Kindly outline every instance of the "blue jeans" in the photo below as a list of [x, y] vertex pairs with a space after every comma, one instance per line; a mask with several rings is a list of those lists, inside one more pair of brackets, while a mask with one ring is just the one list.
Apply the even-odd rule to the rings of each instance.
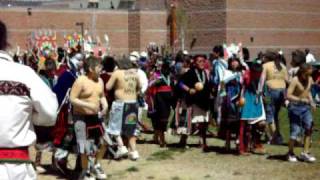
[[281, 107], [284, 102], [284, 96], [285, 90], [283, 89], [269, 89], [268, 91], [268, 95], [270, 98], [270, 103], [266, 105], [266, 121], [269, 123], [275, 122], [277, 126], [279, 120], [278, 118]]
[[312, 128], [312, 123], [313, 121], [311, 109], [311, 106], [306, 104], [291, 104], [291, 102], [288, 108], [288, 113], [290, 121], [290, 139], [295, 140], [296, 140], [299, 135], [302, 131], [301, 132], [302, 128], [303, 128], [305, 132], [310, 132]]

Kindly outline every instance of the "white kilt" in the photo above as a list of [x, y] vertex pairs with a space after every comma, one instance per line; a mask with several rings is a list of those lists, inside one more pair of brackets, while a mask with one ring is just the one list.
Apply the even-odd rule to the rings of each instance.
[[21, 164], [15, 163], [0, 163], [0, 179], [3, 180], [35, 180], [37, 179], [37, 175], [34, 168], [31, 163], [19, 163]]

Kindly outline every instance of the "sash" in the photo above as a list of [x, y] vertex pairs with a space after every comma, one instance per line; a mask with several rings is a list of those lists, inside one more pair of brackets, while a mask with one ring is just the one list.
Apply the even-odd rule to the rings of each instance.
[[14, 163], [31, 163], [29, 154], [28, 147], [19, 147], [15, 148], [0, 148], [0, 164], [1, 162]]

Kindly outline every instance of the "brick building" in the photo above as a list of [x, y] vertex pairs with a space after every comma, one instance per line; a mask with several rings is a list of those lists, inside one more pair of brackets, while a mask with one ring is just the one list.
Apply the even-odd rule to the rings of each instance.
[[[181, 11], [185, 13], [183, 16], [187, 21], [185, 28], [185, 48], [190, 50], [191, 41], [195, 41], [195, 45], [191, 51], [207, 53], [211, 51], [213, 45], [222, 43], [241, 42], [251, 50], [252, 57], [259, 51], [269, 48], [282, 49], [288, 56], [293, 49], [299, 48], [303, 49], [308, 47], [313, 51], [316, 57], [320, 57], [320, 0], [246, 0], [177, 0]], [[32, 7], [32, 15], [28, 15], [26, 7], [22, 7], [0, 8], [0, 19], [7, 23], [10, 30], [10, 41], [12, 45], [18, 44], [22, 46], [25, 44], [26, 35], [34, 30], [43, 28], [56, 30], [58, 34], [58, 41], [62, 42], [62, 33], [69, 32], [79, 31], [79, 27], [75, 26], [75, 22], [84, 22], [85, 28], [92, 33], [101, 36], [106, 33], [110, 36], [111, 51], [117, 54], [122, 53], [127, 53], [132, 50], [143, 50], [149, 42], [153, 41], [161, 45], [168, 43], [168, 30], [167, 23], [168, 9], [170, 0], [138, 0], [131, 1], [130, 7], [111, 10], [105, 9], [93, 9], [61, 8], [58, 10], [49, 6], [45, 8], [37, 7]]]

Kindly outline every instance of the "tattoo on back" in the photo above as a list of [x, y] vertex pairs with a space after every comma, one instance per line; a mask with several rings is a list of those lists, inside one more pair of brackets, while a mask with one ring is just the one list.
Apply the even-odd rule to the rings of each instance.
[[132, 71], [128, 70], [130, 71], [125, 71], [124, 74], [124, 80], [126, 85], [125, 86], [124, 93], [128, 95], [134, 95], [136, 92], [137, 85], [137, 81], [138, 81], [136, 73], [133, 71]]

